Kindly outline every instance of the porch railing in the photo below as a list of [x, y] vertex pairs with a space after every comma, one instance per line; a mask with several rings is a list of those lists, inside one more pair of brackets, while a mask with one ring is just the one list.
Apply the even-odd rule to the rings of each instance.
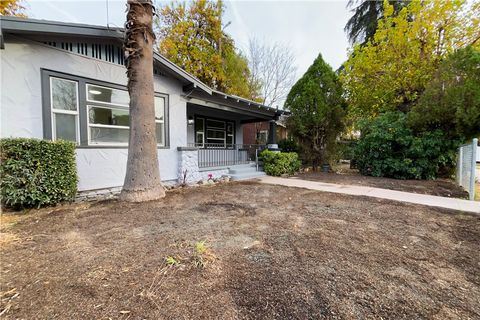
[[201, 144], [195, 143], [187, 145], [190, 147], [198, 147], [198, 162], [199, 168], [213, 167], [230, 166], [240, 164], [256, 163], [258, 169], [258, 154], [267, 147], [266, 145], [244, 144], [229, 144], [209, 143]]

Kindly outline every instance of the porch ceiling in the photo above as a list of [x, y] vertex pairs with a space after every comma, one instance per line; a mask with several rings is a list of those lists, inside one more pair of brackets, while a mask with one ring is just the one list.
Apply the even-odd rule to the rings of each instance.
[[225, 111], [237, 115], [236, 119], [241, 119], [243, 123], [273, 120], [278, 119], [279, 115], [282, 114], [282, 110], [278, 110], [274, 108], [267, 107], [257, 103], [237, 97], [216, 92], [212, 95], [206, 94], [197, 90], [193, 90], [185, 96], [188, 100], [188, 104], [194, 106], [201, 106], [206, 108]]
[[275, 115], [265, 115], [256, 113], [246, 110], [241, 110], [228, 106], [206, 101], [201, 100], [197, 99], [190, 99], [187, 105], [188, 111], [195, 114], [204, 115], [220, 118], [235, 120], [240, 120], [241, 123], [259, 122], [268, 121], [274, 119]]

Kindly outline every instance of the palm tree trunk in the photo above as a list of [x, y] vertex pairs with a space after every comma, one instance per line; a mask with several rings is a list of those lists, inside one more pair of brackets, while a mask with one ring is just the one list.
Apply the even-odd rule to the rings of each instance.
[[153, 83], [153, 45], [155, 37], [152, 28], [153, 8], [151, 0], [127, 0], [128, 13], [125, 28], [125, 47], [127, 58], [128, 89], [130, 97], [130, 131], [127, 166], [127, 170], [123, 188], [119, 198], [124, 201], [139, 202], [160, 199], [166, 195], [160, 179], [155, 128], [154, 92]]

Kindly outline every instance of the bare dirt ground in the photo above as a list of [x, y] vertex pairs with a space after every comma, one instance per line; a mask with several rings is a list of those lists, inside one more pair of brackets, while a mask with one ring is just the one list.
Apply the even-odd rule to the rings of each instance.
[[358, 170], [349, 169], [347, 165], [341, 165], [333, 172], [326, 173], [322, 172], [307, 172], [299, 174], [293, 177], [307, 180], [348, 185], [358, 185], [402, 191], [422, 194], [426, 194], [445, 197], [450, 197], [468, 199], [468, 193], [462, 188], [457, 185], [453, 180], [447, 179], [425, 180], [403, 180], [387, 178], [364, 176], [358, 173]]
[[[171, 191], [164, 201], [135, 204], [126, 204], [113, 201], [88, 204], [76, 204], [41, 210], [20, 217], [2, 216], [1, 271], [1, 311], [6, 319], [352, 319], [480, 319], [480, 217], [448, 211], [369, 198], [339, 195], [285, 187], [243, 182]], [[206, 249], [199, 245], [199, 241], [206, 241]]]

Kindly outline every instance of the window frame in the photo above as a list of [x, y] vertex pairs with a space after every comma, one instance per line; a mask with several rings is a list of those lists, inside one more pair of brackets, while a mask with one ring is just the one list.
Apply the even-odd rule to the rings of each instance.
[[[75, 116], [75, 142], [78, 146], [80, 143], [80, 133], [79, 110], [80, 106], [79, 99], [79, 83], [76, 81], [62, 78], [54, 76], [49, 76], [50, 100], [50, 104], [49, 102], [51, 122], [50, 120], [52, 140], [57, 141], [56, 132], [56, 114], [62, 114], [71, 115]], [[69, 110], [55, 109], [53, 106], [53, 94], [52, 85], [53, 79], [56, 79], [70, 82], [75, 83], [76, 95], [76, 111]]]
[[[52, 70], [41, 68], [42, 105], [43, 107], [43, 133], [44, 139], [53, 140], [54, 131], [53, 124], [53, 119], [51, 103], [52, 103], [50, 78], [53, 77], [71, 81], [77, 82], [77, 119], [78, 123], [77, 128], [77, 148], [80, 149], [100, 148], [105, 149], [128, 149], [128, 143], [89, 144], [89, 131], [88, 106], [92, 106], [112, 108], [130, 110], [123, 105], [114, 106], [107, 103], [92, 101], [87, 101], [87, 84], [103, 87], [110, 89], [115, 89], [127, 91], [126, 86], [108, 82], [69, 74]], [[164, 118], [163, 122], [164, 128], [164, 145], [157, 144], [157, 149], [170, 149], [170, 123], [169, 111], [170, 107], [169, 100], [169, 94], [158, 92], [154, 92], [154, 97], [160, 97], [164, 99]], [[162, 122], [155, 119], [155, 123]]]
[[[203, 132], [204, 144], [200, 144], [197, 140], [197, 135], [198, 131], [194, 130], [194, 139], [196, 147], [205, 148], [209, 148], [213, 149], [215, 148], [219, 148], [232, 149], [236, 142], [236, 120], [223, 119], [214, 117], [199, 115], [195, 115], [194, 120], [195, 118], [195, 124], [200, 118], [204, 123], [203, 128]], [[207, 134], [209, 130], [214, 131], [224, 132], [224, 138], [208, 138], [208, 134]], [[208, 120], [216, 122], [224, 122], [224, 129], [220, 129], [216, 127], [207, 127]], [[217, 144], [223, 144], [223, 147], [217, 146], [219, 147], [208, 147], [209, 144], [214, 144], [218, 142], [208, 142], [208, 140], [213, 140], [222, 141]], [[232, 132], [230, 135], [228, 132], [228, 125], [230, 122], [232, 125]], [[227, 145], [227, 140], [228, 136], [232, 136], [232, 143]]]

